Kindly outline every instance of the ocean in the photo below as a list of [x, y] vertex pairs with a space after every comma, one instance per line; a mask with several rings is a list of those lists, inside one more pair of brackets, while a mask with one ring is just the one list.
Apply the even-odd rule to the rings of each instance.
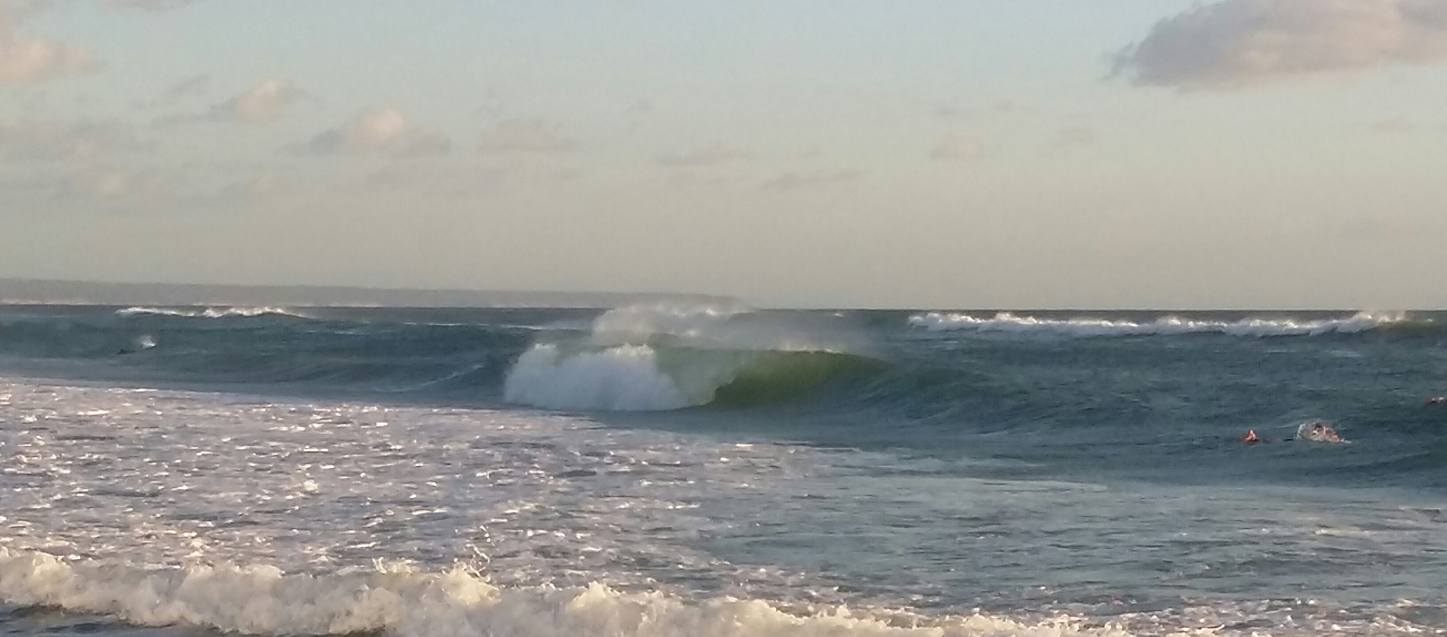
[[[0, 305], [0, 634], [169, 636], [218, 634], [551, 637], [1115, 635], [1447, 635], [1447, 406], [1430, 400], [1447, 393], [1447, 312], [772, 311], [698, 300], [649, 302], [611, 309]], [[1342, 441], [1306, 436], [1315, 421], [1328, 421]]]

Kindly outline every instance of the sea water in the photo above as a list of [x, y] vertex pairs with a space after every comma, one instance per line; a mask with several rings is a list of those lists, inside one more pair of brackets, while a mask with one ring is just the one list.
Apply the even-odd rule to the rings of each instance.
[[[1447, 315], [1424, 313], [756, 311], [737, 304], [654, 304], [609, 310], [0, 306], [0, 633], [67, 635], [335, 634], [552, 636], [993, 635], [1359, 635], [1447, 633], [1447, 408], [1426, 401], [1447, 391]], [[1336, 444], [1297, 439], [1298, 426], [1328, 420], [1346, 441]], [[1265, 442], [1240, 443], [1249, 428]]]

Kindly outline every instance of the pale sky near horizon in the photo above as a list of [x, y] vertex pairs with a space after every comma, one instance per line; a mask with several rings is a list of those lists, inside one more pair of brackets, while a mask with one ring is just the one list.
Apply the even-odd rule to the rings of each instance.
[[1038, 307], [1447, 307], [1447, 66], [1447, 0], [1166, 0], [599, 2], [100, 0], [0, 0], [0, 277], [172, 282], [599, 291], [672, 291], [728, 295], [770, 306]]

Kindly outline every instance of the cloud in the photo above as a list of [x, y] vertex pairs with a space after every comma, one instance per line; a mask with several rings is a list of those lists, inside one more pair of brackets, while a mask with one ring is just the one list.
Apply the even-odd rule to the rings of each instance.
[[210, 74], [197, 74], [183, 78], [170, 86], [165, 90], [157, 101], [162, 102], [172, 102], [191, 97], [202, 95], [209, 91], [211, 79]]
[[766, 190], [789, 191], [855, 182], [862, 178], [862, 173], [857, 170], [818, 171], [801, 173], [797, 172], [786, 172], [762, 182], [761, 187]]
[[21, 3], [9, 6], [0, 4], [0, 83], [10, 82], [14, 83], [37, 82], [69, 74], [76, 74], [93, 70], [99, 66], [89, 51], [40, 36], [22, 33], [16, 30], [18, 23], [40, 9], [42, 5]]
[[172, 198], [185, 189], [188, 181], [179, 174], [144, 168], [91, 165], [87, 166], [64, 166], [51, 170], [32, 172], [18, 179], [0, 177], [0, 186], [31, 200], [90, 204], [94, 203], [151, 202]]
[[478, 145], [478, 151], [486, 153], [558, 153], [574, 151], [578, 146], [576, 140], [560, 135], [556, 126], [540, 119], [509, 119], [498, 123], [494, 128], [484, 133]]
[[650, 114], [655, 111], [655, 106], [652, 101], [646, 98], [641, 98], [628, 105], [624, 110], [624, 115], [632, 117], [638, 117]]
[[1097, 143], [1098, 135], [1094, 128], [1086, 126], [1073, 126], [1058, 130], [1052, 141], [1052, 146], [1063, 149], [1084, 148], [1092, 147]]
[[117, 121], [90, 121], [62, 122], [38, 120], [0, 122], [0, 157], [22, 161], [84, 161], [108, 155], [145, 150], [155, 146], [151, 142], [141, 139], [130, 125]]
[[233, 121], [247, 123], [262, 123], [276, 120], [286, 108], [301, 100], [306, 94], [288, 81], [280, 79], [266, 79], [241, 94], [212, 106], [206, 116], [213, 121]]
[[746, 161], [753, 159], [753, 154], [748, 151], [742, 149], [716, 144], [705, 147], [683, 152], [665, 154], [660, 156], [656, 160], [660, 165], [678, 168], [699, 168]]
[[963, 107], [950, 103], [943, 103], [936, 106], [934, 112], [935, 116], [944, 119], [952, 119], [988, 115], [999, 115], [999, 116], [1032, 114], [1036, 110], [1032, 107], [1009, 99], [1000, 99], [987, 106], [969, 107]]
[[450, 151], [451, 145], [449, 140], [437, 132], [414, 125], [397, 108], [385, 107], [363, 112], [340, 127], [321, 132], [303, 146], [302, 150], [320, 155], [352, 154], [356, 155], [377, 154], [399, 157], [413, 157], [444, 154]]
[[959, 162], [972, 161], [979, 158], [983, 151], [983, 146], [979, 140], [972, 136], [961, 134], [953, 134], [948, 136], [932, 148], [929, 153], [930, 158], [937, 161]]
[[1382, 134], [1401, 134], [1414, 132], [1418, 127], [1414, 122], [1400, 117], [1394, 117], [1392, 118], [1382, 119], [1372, 123], [1370, 127], [1372, 131]]
[[297, 191], [298, 185], [292, 180], [268, 171], [244, 176], [224, 183], [213, 191], [199, 195], [195, 198], [205, 203], [224, 204], [246, 202], [252, 202], [279, 197]]
[[1440, 0], [1225, 0], [1211, 4], [1198, 4], [1180, 14], [1158, 21], [1144, 39], [1116, 54], [1114, 73], [1130, 77], [1135, 84], [1195, 88], [1231, 88], [1266, 83], [1303, 75], [1358, 70], [1389, 64], [1423, 64], [1447, 60], [1447, 3]]

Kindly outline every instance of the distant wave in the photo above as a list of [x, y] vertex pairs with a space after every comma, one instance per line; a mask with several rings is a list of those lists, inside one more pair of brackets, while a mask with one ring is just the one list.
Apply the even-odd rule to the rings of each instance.
[[933, 331], [966, 331], [1034, 333], [1055, 333], [1072, 336], [1132, 336], [1210, 333], [1255, 337], [1280, 336], [1311, 336], [1335, 333], [1347, 334], [1364, 332], [1384, 326], [1408, 322], [1405, 312], [1361, 312], [1346, 318], [1304, 320], [1269, 318], [1249, 318], [1236, 321], [1199, 320], [1168, 316], [1148, 322], [1089, 318], [1057, 319], [1021, 316], [1006, 312], [998, 313], [990, 317], [980, 317], [963, 313], [931, 312], [912, 316], [908, 320], [911, 325]]
[[156, 307], [135, 306], [117, 310], [116, 314], [121, 316], [150, 315], [197, 318], [213, 318], [254, 317], [266, 315], [274, 315], [301, 318], [311, 318], [286, 308], [272, 307], [209, 307], [202, 310], [183, 309]]
[[389, 634], [402, 636], [505, 635], [520, 637], [673, 637], [679, 635], [707, 635], [717, 637], [966, 637], [980, 635], [1052, 636], [1126, 634], [1114, 628], [1085, 629], [1075, 620], [1061, 618], [1036, 624], [980, 614], [964, 617], [929, 618], [900, 611], [869, 612], [830, 606], [797, 613], [758, 599], [717, 598], [694, 601], [659, 592], [623, 593], [597, 583], [585, 587], [503, 588], [489, 584], [483, 576], [461, 566], [445, 571], [426, 571], [403, 565], [379, 564], [373, 568], [326, 575], [287, 574], [276, 566], [223, 564], [180, 568], [143, 567], [119, 562], [65, 561], [45, 553], [0, 549], [0, 598], [12, 604], [109, 615], [137, 625], [180, 625], [253, 635]]

